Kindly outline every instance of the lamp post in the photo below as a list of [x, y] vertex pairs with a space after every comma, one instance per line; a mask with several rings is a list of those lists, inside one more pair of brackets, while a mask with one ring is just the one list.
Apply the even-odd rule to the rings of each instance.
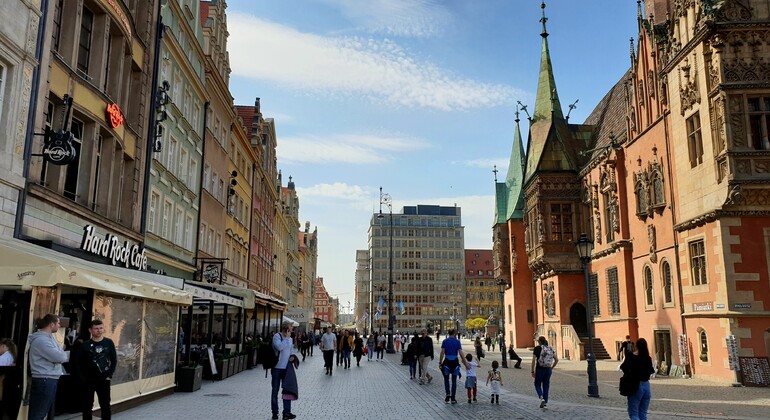
[[588, 333], [588, 349], [586, 352], [588, 383], [588, 396], [598, 398], [599, 396], [597, 380], [596, 361], [595, 355], [593, 349], [593, 318], [590, 291], [588, 264], [590, 263], [594, 245], [593, 241], [590, 240], [585, 233], [582, 233], [576, 244], [578, 254], [582, 263], [585, 278], [586, 300], [586, 309]]
[[389, 232], [389, 237], [390, 241], [389, 246], [389, 269], [388, 292], [388, 326], [387, 332], [388, 336], [386, 353], [395, 353], [393, 338], [394, 323], [393, 300], [393, 225], [392, 200], [390, 195], [382, 192], [382, 187], [380, 187], [380, 206], [378, 218], [383, 218], [382, 207], [383, 204], [387, 206], [389, 210], [390, 227]]
[[508, 282], [504, 279], [498, 279], [496, 282], [499, 288], [500, 292], [501, 307], [500, 316], [501, 323], [500, 334], [501, 338], [499, 344], [501, 350], [502, 356], [502, 368], [508, 368], [507, 362], [505, 340], [505, 330], [504, 299], [504, 295]]

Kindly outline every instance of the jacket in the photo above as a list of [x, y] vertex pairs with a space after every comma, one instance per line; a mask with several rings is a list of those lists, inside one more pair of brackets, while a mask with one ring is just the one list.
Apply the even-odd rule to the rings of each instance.
[[434, 351], [432, 338], [429, 336], [419, 338], [420, 345], [421, 349], [420, 355], [427, 357], [434, 358]]
[[60, 347], [58, 342], [54, 338], [52, 334], [41, 331], [38, 331], [28, 336], [29, 348], [29, 362], [32, 378], [46, 378], [57, 379], [63, 374], [62, 363], [68, 361], [68, 354]]
[[297, 400], [299, 397], [298, 383], [296, 374], [295, 369], [299, 364], [299, 360], [295, 357], [292, 362], [288, 363], [286, 369], [286, 373], [283, 379], [282, 384], [282, 395], [284, 395], [284, 399], [293, 400]]

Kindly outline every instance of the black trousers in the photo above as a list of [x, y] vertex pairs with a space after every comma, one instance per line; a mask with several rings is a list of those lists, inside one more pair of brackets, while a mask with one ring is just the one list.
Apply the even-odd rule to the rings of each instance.
[[327, 369], [331, 370], [334, 365], [334, 350], [324, 350], [323, 353], [324, 361], [324, 365]]
[[83, 420], [91, 420], [94, 398], [94, 393], [96, 393], [101, 411], [101, 419], [106, 420], [111, 420], [111, 410], [110, 405], [111, 401], [110, 392], [110, 388], [111, 382], [107, 380], [100, 380], [90, 380], [83, 384], [84, 395], [83, 402], [84, 403], [82, 413]]

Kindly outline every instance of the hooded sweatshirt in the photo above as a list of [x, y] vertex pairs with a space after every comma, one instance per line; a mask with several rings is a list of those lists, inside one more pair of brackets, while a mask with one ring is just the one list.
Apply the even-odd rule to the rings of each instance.
[[28, 336], [29, 348], [29, 361], [31, 372], [33, 378], [47, 378], [58, 379], [62, 374], [62, 364], [68, 360], [68, 355], [59, 345], [51, 333], [47, 333], [42, 331], [38, 331]]

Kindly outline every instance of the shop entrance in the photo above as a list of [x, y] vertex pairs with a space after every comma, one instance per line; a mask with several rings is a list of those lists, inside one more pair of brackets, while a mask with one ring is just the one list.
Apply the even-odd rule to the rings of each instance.
[[657, 373], [663, 375], [668, 375], [672, 362], [671, 358], [672, 354], [671, 335], [669, 330], [654, 330], [654, 339], [655, 341], [654, 346], [655, 351], [653, 357]]

